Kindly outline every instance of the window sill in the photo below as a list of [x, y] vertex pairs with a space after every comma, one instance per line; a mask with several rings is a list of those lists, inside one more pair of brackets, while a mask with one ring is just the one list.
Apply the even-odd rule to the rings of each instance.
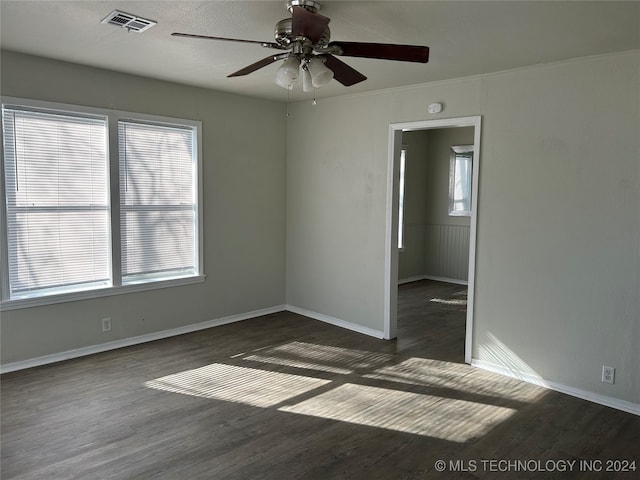
[[206, 275], [192, 276], [137, 284], [133, 284], [124, 286], [110, 287], [63, 294], [3, 301], [0, 304], [0, 311], [7, 311], [25, 308], [44, 306], [55, 304], [92, 299], [117, 295], [174, 287], [205, 282]]

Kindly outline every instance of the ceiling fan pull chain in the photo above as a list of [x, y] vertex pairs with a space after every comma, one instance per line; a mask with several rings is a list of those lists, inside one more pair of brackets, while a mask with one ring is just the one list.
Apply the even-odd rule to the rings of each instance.
[[288, 117], [290, 116], [289, 109], [290, 93], [290, 89], [288, 88], [287, 88], [287, 95], [286, 112], [286, 117]]

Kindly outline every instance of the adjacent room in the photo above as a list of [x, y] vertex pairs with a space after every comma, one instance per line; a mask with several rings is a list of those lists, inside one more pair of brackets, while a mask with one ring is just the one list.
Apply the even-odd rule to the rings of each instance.
[[640, 2], [633, 1], [155, 1], [1, 1], [0, 8], [2, 135], [0, 269], [1, 477], [5, 479], [100, 478], [140, 479], [537, 478], [548, 473], [558, 478], [632, 478], [640, 466]]

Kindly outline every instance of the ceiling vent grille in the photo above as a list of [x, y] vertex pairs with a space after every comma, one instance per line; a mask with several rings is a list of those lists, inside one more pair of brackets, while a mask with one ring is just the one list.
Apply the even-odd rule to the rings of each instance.
[[129, 31], [132, 31], [140, 33], [149, 29], [157, 24], [157, 22], [116, 10], [115, 10], [103, 19], [101, 23], [114, 25], [125, 28]]

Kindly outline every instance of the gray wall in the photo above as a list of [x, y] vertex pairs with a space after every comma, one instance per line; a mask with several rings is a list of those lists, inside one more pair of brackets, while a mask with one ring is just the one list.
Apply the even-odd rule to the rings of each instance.
[[465, 128], [449, 128], [404, 132], [402, 140], [407, 149], [406, 158], [405, 189], [405, 249], [399, 253], [399, 280], [425, 276], [466, 282], [468, 275], [469, 231], [470, 217], [448, 216], [449, 190], [450, 148], [454, 145], [466, 145], [473, 144], [474, 131], [472, 127]]
[[427, 187], [427, 180], [429, 176], [430, 165], [428, 161], [428, 131], [414, 131], [412, 132], [403, 132], [402, 143], [406, 147], [405, 166], [404, 222], [404, 249], [400, 251], [398, 262], [398, 280], [410, 279], [425, 276], [425, 234], [426, 214], [433, 192]]
[[[639, 51], [576, 60], [472, 78], [322, 100], [315, 107], [306, 101], [291, 105], [287, 142], [287, 303], [382, 332], [384, 325], [385, 243], [389, 123], [482, 114], [482, 150], [480, 162], [473, 358], [509, 369], [521, 370], [563, 385], [632, 402], [640, 402], [640, 321], [640, 174]], [[601, 384], [601, 365], [617, 367], [616, 385]], [[427, 114], [427, 104], [436, 101], [444, 102], [444, 113], [434, 116]]]
[[[200, 120], [203, 126], [204, 218], [204, 253], [206, 281], [200, 284], [54, 305], [2, 312], [1, 333], [1, 359], [3, 364], [240, 314], [283, 304], [285, 297], [285, 108], [283, 104], [221, 93], [33, 57], [2, 52], [1, 91], [4, 95]], [[101, 317], [112, 317], [112, 332], [101, 333]]]
[[[636, 403], [640, 402], [640, 323], [640, 97], [640, 52], [634, 52], [583, 59], [489, 75], [375, 93], [323, 99], [314, 107], [307, 101], [293, 104], [285, 127], [284, 105], [14, 54], [2, 54], [2, 94], [202, 120], [204, 129], [205, 262], [208, 279], [203, 284], [2, 313], [2, 363], [11, 362], [282, 304], [288, 304], [382, 332], [384, 309], [387, 162], [389, 123], [474, 115], [483, 115], [479, 197], [473, 357], [499, 366], [531, 372], [555, 383]], [[601, 384], [599, 375], [603, 364], [617, 367], [616, 385]], [[100, 333], [99, 318], [111, 315], [115, 327], [109, 335]], [[435, 117], [426, 113], [426, 104], [441, 100], [447, 109]]]

